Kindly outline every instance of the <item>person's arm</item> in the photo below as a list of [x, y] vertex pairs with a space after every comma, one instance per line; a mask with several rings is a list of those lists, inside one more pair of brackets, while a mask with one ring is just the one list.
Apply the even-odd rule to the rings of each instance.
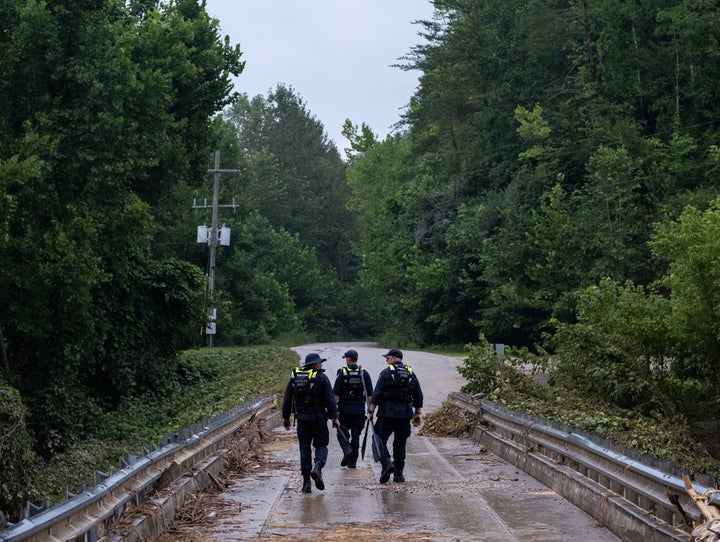
[[412, 377], [415, 382], [415, 387], [413, 395], [413, 399], [414, 413], [412, 420], [413, 425], [417, 427], [421, 424], [422, 418], [422, 413], [423, 403], [424, 399], [421, 387], [417, 376], [413, 373]]
[[371, 399], [369, 408], [370, 416], [374, 415], [375, 411], [380, 405], [382, 401], [382, 396], [384, 385], [383, 373], [381, 373], [378, 377], [376, 384], [373, 391]]
[[339, 404], [340, 398], [341, 384], [341, 380], [340, 371], [338, 371], [338, 376], [337, 376], [333, 386], [333, 391], [336, 404]]
[[324, 377], [325, 397], [326, 409], [329, 417], [332, 421], [332, 425], [336, 428], [340, 426], [337, 403], [333, 389], [327, 376], [321, 374], [320, 376]]
[[365, 389], [368, 399], [368, 401], [370, 401], [373, 395], [373, 385], [371, 376], [364, 369], [363, 374], [363, 376], [365, 385]]
[[416, 413], [421, 413], [422, 409], [424, 405], [424, 398], [421, 386], [419, 380], [413, 372], [412, 377], [415, 382], [415, 387], [413, 395], [413, 404]]
[[292, 384], [292, 380], [290, 380], [286, 386], [283, 401], [282, 408], [283, 426], [286, 430], [290, 430], [290, 419], [292, 408], [293, 395]]

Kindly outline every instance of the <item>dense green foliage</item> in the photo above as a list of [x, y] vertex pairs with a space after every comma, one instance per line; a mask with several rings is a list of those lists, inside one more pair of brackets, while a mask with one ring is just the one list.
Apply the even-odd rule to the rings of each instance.
[[717, 33], [709, 29], [720, 16], [719, 6], [682, 0], [628, 5], [621, 2], [479, 2], [471, 0], [436, 0], [434, 20], [421, 23], [426, 43], [413, 48], [402, 67], [420, 70], [420, 84], [405, 115], [405, 132], [378, 142], [355, 130], [348, 173], [360, 227], [358, 287], [376, 310], [377, 331], [397, 330], [406, 343], [474, 343], [480, 335], [490, 340], [554, 354], [557, 383], [641, 412], [679, 413], [696, 418], [714, 409], [720, 401], [716, 289], [719, 281], [716, 202], [720, 189], [717, 122], [720, 117], [717, 82], [720, 72]]
[[[42, 3], [14, 0], [3, 4], [0, 61], [4, 75], [0, 85], [0, 319], [1, 372], [10, 394], [20, 392], [6, 422], [23, 430], [0, 435], [1, 445], [17, 452], [0, 509], [14, 509], [32, 489], [22, 489], [36, 453], [42, 464], [90, 437], [104, 441], [105, 419], [132, 404], [142, 408], [171, 394], [186, 368], [176, 354], [182, 349], [203, 343], [209, 305], [219, 309], [217, 344], [256, 344], [338, 337], [354, 324], [343, 293], [354, 279], [355, 266], [350, 247], [358, 235], [345, 204], [349, 194], [340, 155], [293, 90], [280, 86], [266, 98], [231, 93], [231, 76], [242, 73], [241, 50], [221, 37], [218, 22], [207, 15], [204, 1]], [[239, 204], [220, 218], [233, 232], [231, 247], [218, 248], [215, 299], [207, 296], [207, 247], [195, 243], [195, 228], [210, 218], [190, 205], [211, 195], [207, 176], [216, 149], [220, 149], [224, 167], [243, 171], [241, 175], [223, 175], [221, 197]]]
[[[586, 393], [587, 389], [567, 387], [557, 383], [544, 383], [534, 377], [533, 371], [541, 372], [544, 377], [550, 368], [545, 363], [546, 357], [530, 355], [527, 350], [506, 348], [507, 357], [503, 360], [488, 342], [482, 341], [471, 347], [460, 371], [469, 381], [462, 391], [473, 394], [484, 392], [484, 398], [519, 412], [554, 421], [610, 440], [618, 445], [636, 449], [644, 454], [651, 454], [660, 461], [673, 463], [695, 474], [708, 474], [720, 479], [720, 456], [715, 438], [716, 430], [711, 427], [704, 428], [709, 434], [695, 435], [682, 416], [657, 415], [643, 413], [633, 408], [622, 408], [598, 393]], [[430, 427], [443, 427], [439, 420], [430, 420]], [[441, 417], [447, 413], [439, 411], [430, 417]], [[550, 370], [551, 375], [557, 375], [558, 371]]]
[[129, 453], [139, 453], [141, 447], [150, 448], [152, 444], [158, 445], [160, 439], [201, 420], [230, 409], [247, 400], [270, 394], [282, 394], [291, 371], [298, 363], [298, 356], [292, 350], [276, 347], [258, 347], [254, 348], [219, 348], [184, 351], [179, 355], [177, 376], [162, 396], [146, 395], [125, 400], [115, 411], [101, 415], [97, 421], [97, 435], [55, 456], [51, 462], [40, 464], [34, 473], [35, 493], [58, 502], [65, 499], [65, 490], [77, 488], [80, 484], [93, 485], [93, 472], [97, 469], [107, 472], [115, 471], [119, 466], [118, 459]]
[[72, 445], [75, 440], [96, 433], [98, 416], [134, 395], [157, 392], [177, 369], [176, 352], [196, 342], [207, 314], [204, 299], [205, 279], [200, 268], [172, 254], [155, 254], [151, 245], [163, 226], [154, 208], [172, 197], [179, 179], [191, 185], [204, 177], [198, 173], [212, 150], [214, 133], [210, 118], [230, 100], [230, 76], [241, 72], [240, 50], [221, 41], [217, 25], [196, 1], [182, 0], [161, 4], [114, 1], [61, 3], [9, 0], [0, 7], [3, 29], [0, 35], [0, 96], [0, 347], [4, 382], [18, 391], [28, 411], [24, 418], [34, 449], [45, 459]]
[[223, 175], [220, 198], [226, 202], [235, 199], [239, 204], [234, 213], [222, 213], [222, 222], [233, 229], [231, 245], [218, 250], [218, 344], [257, 344], [282, 337], [331, 339], [343, 336], [352, 327], [351, 312], [344, 306], [345, 290], [355, 277], [355, 259], [351, 252], [351, 243], [358, 237], [353, 216], [345, 207], [349, 192], [344, 173], [345, 167], [334, 145], [329, 142], [321, 124], [308, 112], [302, 100], [289, 88], [280, 85], [265, 97], [240, 95], [214, 122], [220, 141], [222, 167], [242, 170], [242, 175]]
[[[717, 36], [708, 30], [707, 21], [717, 19], [719, 8], [688, 2], [646, 2], [631, 7], [619, 2], [488, 2], [436, 0], [436, 19], [423, 23], [427, 44], [417, 46], [406, 60], [405, 68], [421, 70], [420, 85], [407, 110], [405, 134], [358, 150], [347, 174], [359, 198], [361, 277], [369, 296], [396, 299], [391, 319], [401, 330], [411, 321], [416, 333], [407, 337], [424, 343], [474, 341], [481, 332], [494, 341], [531, 346], [560, 323], [575, 319], [575, 292], [606, 279], [648, 285], [663, 275], [665, 269], [653, 259], [647, 243], [653, 233], [653, 224], [677, 217], [688, 202], [705, 208], [720, 189], [717, 177], [717, 120], [720, 116], [715, 84], [720, 66], [716, 63]], [[389, 279], [387, 270], [375, 265], [379, 245], [399, 268]], [[363, 198], [381, 180], [383, 190]], [[373, 284], [388, 285], [379, 296]]]
[[[372, 337], [397, 345], [500, 343], [521, 347], [523, 364], [551, 357], [552, 385], [651, 418], [689, 419], [693, 430], [709, 426], [720, 402], [720, 265], [720, 136], [720, 51], [717, 32], [720, 6], [689, 0], [628, 2], [434, 0], [435, 18], [420, 23], [423, 42], [412, 49], [399, 67], [420, 72], [420, 84], [409, 102], [400, 131], [379, 141], [368, 125], [344, 124], [346, 162], [292, 88], [280, 85], [264, 97], [231, 93], [230, 77], [242, 73], [241, 51], [224, 39], [202, 0], [49, 3], [11, 0], [1, 6], [0, 67], [0, 364], [14, 441], [0, 440], [19, 454], [7, 481], [23, 484], [22, 466], [56, 457], [80, 439], [109, 437], [124, 427], [98, 421], [176, 393], [185, 372], [214, 371], [212, 359], [190, 368], [176, 353], [202, 343], [209, 306], [218, 309], [218, 346]], [[217, 149], [223, 170], [220, 191], [221, 222], [232, 229], [231, 245], [218, 247], [214, 300], [207, 295], [208, 247], [195, 242], [195, 227], [210, 222], [210, 211], [191, 206], [212, 197], [209, 174]], [[497, 359], [495, 365], [467, 368], [470, 380], [524, 387]], [[15, 506], [24, 493], [4, 491], [0, 496]]]
[[25, 417], [27, 409], [23, 404], [17, 391], [8, 387], [0, 380], [0, 502], [3, 506], [3, 510], [12, 512], [22, 509], [26, 502], [37, 495], [33, 490], [32, 467], [35, 463], [35, 458], [32, 449], [32, 437], [27, 429]]

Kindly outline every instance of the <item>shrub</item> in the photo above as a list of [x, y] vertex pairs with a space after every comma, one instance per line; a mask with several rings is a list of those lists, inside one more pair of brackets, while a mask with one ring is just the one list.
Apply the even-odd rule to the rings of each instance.
[[26, 501], [33, 499], [33, 490], [30, 477], [33, 471], [35, 457], [32, 448], [32, 437], [27, 429], [25, 421], [26, 407], [22, 402], [18, 391], [0, 382], [0, 509], [9, 515], [11, 520], [18, 515]]

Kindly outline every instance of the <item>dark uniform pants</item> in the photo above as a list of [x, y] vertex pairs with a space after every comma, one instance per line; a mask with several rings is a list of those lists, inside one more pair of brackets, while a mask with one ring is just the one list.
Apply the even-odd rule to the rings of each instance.
[[321, 468], [326, 464], [328, 455], [329, 433], [327, 419], [321, 420], [297, 420], [297, 434], [299, 445], [301, 469], [301, 474], [310, 474], [313, 466], [312, 447], [315, 447], [315, 461], [321, 462]]
[[382, 441], [385, 446], [380, 447], [385, 457], [380, 456], [380, 461], [384, 465], [391, 459], [387, 447], [387, 443], [390, 435], [394, 435], [393, 442], [393, 455], [392, 459], [397, 471], [402, 472], [405, 466], [406, 454], [406, 442], [411, 434], [411, 418], [402, 417], [404, 418], [388, 417], [378, 417], [374, 427], [376, 436]]
[[[364, 414], [352, 414], [340, 413], [339, 418], [341, 426], [338, 429], [338, 440], [344, 453], [353, 453], [357, 455], [359, 448], [360, 436], [364, 428], [366, 417]], [[346, 449], [349, 442], [350, 449]], [[344, 435], [339, 435], [341, 431]]]

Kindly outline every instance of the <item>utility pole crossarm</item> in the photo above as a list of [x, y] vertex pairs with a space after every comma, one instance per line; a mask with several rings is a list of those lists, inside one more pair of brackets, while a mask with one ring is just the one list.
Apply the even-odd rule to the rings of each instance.
[[221, 169], [218, 167], [214, 168], [216, 169], [209, 169], [208, 168], [207, 173], [211, 174], [220, 173], [234, 173], [238, 174], [242, 173], [242, 170], [238, 169]]
[[[207, 203], [206, 200], [202, 205], [197, 204], [195, 199], [192, 206], [192, 209], [209, 209], [213, 207], [212, 205]], [[239, 207], [239, 204], [236, 203], [234, 197], [231, 204], [218, 204], [217, 207], [220, 208], [230, 208], [235, 209]]]

